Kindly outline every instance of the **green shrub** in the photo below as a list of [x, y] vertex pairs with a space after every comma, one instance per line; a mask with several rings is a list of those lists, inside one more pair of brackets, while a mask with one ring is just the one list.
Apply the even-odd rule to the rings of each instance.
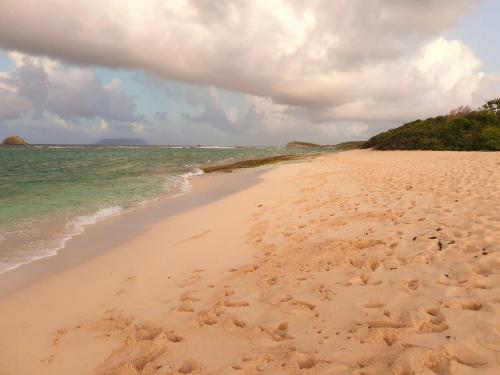
[[482, 109], [475, 111], [461, 111], [459, 115], [453, 113], [447, 116], [439, 116], [423, 120], [417, 120], [375, 136], [362, 145], [363, 148], [372, 148], [382, 150], [445, 150], [468, 151], [478, 150], [491, 151], [500, 151], [500, 111], [497, 110], [498, 100], [487, 102], [487, 109]]

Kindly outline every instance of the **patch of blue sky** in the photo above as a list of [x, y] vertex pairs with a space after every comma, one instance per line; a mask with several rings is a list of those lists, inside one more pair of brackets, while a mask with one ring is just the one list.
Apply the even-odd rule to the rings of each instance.
[[[136, 105], [137, 112], [142, 114], [147, 118], [153, 120], [156, 114], [166, 112], [168, 120], [176, 122], [182, 121], [183, 115], [195, 116], [203, 111], [203, 101], [209, 94], [210, 88], [186, 84], [178, 82], [165, 80], [140, 71], [116, 70], [97, 68], [96, 70], [97, 74], [104, 83], [109, 83], [114, 79], [118, 79], [121, 81], [124, 91], [129, 95], [134, 98]], [[240, 111], [248, 109], [249, 104], [245, 99], [245, 95], [220, 89], [212, 89], [214, 90], [220, 104], [224, 109], [235, 108]]]
[[12, 69], [14, 65], [13, 61], [9, 58], [8, 53], [8, 52], [2, 49], [0, 49], [0, 72], [4, 72], [12, 70]]
[[500, 0], [483, 0], [479, 6], [470, 14], [463, 18], [462, 22], [447, 33], [447, 37], [460, 40], [472, 48], [478, 58], [482, 61], [484, 71], [489, 72], [500, 72], [500, 45], [498, 39], [500, 32]]

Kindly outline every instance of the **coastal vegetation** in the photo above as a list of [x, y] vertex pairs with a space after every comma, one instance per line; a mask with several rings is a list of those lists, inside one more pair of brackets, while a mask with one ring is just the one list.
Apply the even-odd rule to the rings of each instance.
[[371, 148], [379, 150], [438, 150], [461, 151], [500, 151], [500, 98], [489, 101], [476, 110], [472, 110], [468, 107], [460, 107], [447, 115], [434, 117], [423, 120], [417, 120], [374, 136], [362, 145], [362, 148]]
[[365, 141], [350, 141], [337, 144], [333, 145], [322, 145], [308, 142], [298, 141], [294, 141], [286, 144], [286, 148], [329, 148], [342, 151], [355, 149], [359, 149], [363, 145]]
[[362, 148], [363, 144], [364, 146], [365, 141], [348, 141], [350, 142], [345, 142], [334, 145], [335, 149], [342, 151], [357, 149]]

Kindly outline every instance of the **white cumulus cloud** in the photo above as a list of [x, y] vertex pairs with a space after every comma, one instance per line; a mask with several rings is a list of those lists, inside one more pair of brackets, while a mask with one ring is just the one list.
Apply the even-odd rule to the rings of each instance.
[[66, 119], [91, 118], [102, 118], [110, 120], [129, 122], [137, 121], [139, 117], [136, 113], [134, 100], [125, 93], [119, 80], [113, 80], [108, 84], [104, 84], [92, 69], [76, 67], [67, 67], [53, 59], [34, 57], [16, 52], [8, 54], [15, 65], [13, 70], [9, 72], [2, 72], [0, 76], [0, 107], [9, 110], [0, 110], [0, 118], [13, 118], [18, 117], [27, 112], [36, 112], [40, 115], [45, 111]]
[[[220, 0], [216, 2], [201, 0], [166, 1], [148, 0], [124, 3], [119, 0], [98, 1], [94, 0], [53, 0], [50, 4], [34, 0], [4, 0], [0, 14], [0, 46], [64, 59], [76, 63], [141, 69], [155, 73], [165, 78], [201, 84], [207, 84], [259, 96], [269, 97], [277, 102], [310, 106], [336, 106], [354, 101], [365, 94], [359, 88], [368, 79], [399, 72], [391, 64], [412, 55], [416, 49], [441, 33], [467, 11], [476, 2], [472, 0], [423, 0], [419, 1], [365, 0], [334, 1], [326, 0], [297, 1], [291, 0]], [[376, 90], [383, 92], [382, 82], [368, 93], [377, 97]]]
[[[11, 75], [11, 91], [0, 86], [0, 101], [12, 103], [9, 111], [0, 112], [0, 116], [11, 117], [25, 109], [26, 103], [44, 103], [44, 107], [64, 118], [96, 116], [111, 120], [142, 124], [135, 114], [133, 102], [125, 93], [118, 80], [103, 86], [91, 71], [76, 67], [61, 71], [59, 60], [76, 64], [141, 70], [166, 79], [243, 93], [252, 105], [247, 112], [218, 101], [216, 92], [197, 100], [202, 110], [198, 115], [188, 114], [185, 118], [191, 123], [208, 123], [218, 131], [229, 133], [252, 131], [244, 128], [259, 123], [272, 134], [278, 134], [316, 125], [327, 133], [338, 134], [337, 126], [345, 126], [351, 136], [366, 136], [366, 124], [376, 127], [447, 111], [459, 105], [477, 104], [481, 89], [487, 91], [496, 78], [481, 73], [481, 63], [468, 46], [459, 41], [447, 39], [442, 35], [480, 2], [475, 0], [311, 0], [307, 1], [289, 0], [145, 0], [129, 2], [118, 0], [52, 0], [48, 2], [36, 0], [3, 0], [0, 13], [0, 48], [43, 57], [43, 72], [36, 63], [25, 64], [21, 55], [17, 56], [17, 78]], [[133, 125], [134, 131], [143, 132], [147, 128]]]

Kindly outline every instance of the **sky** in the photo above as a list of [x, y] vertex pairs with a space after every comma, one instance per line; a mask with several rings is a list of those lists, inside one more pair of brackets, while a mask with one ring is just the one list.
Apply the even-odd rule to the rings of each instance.
[[103, 138], [142, 138], [153, 144], [270, 145], [281, 145], [292, 140], [329, 144], [352, 140], [361, 140], [409, 121], [446, 113], [461, 105], [478, 106], [488, 99], [500, 96], [500, 0], [303, 0], [146, 0], [128, 3], [118, 0], [53, 0], [49, 3], [36, 0], [3, 0], [0, 15], [0, 139], [17, 133], [31, 143], [92, 143]]

